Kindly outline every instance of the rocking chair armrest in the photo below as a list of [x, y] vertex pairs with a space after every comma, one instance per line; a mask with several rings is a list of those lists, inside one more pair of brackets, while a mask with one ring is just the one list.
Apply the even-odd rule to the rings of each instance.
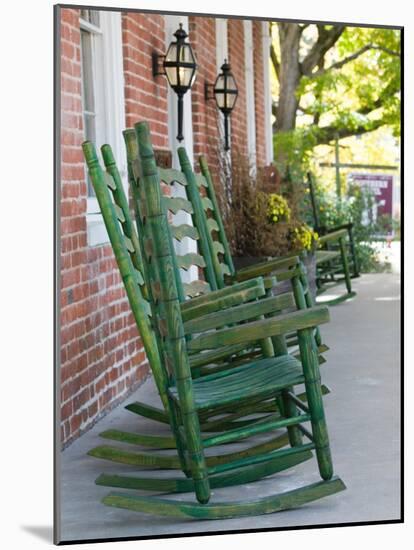
[[326, 233], [330, 233], [335, 232], [335, 231], [344, 229], [348, 230], [348, 231], [353, 229], [353, 225], [355, 225], [351, 222], [346, 222], [348, 223], [341, 224], [337, 226], [330, 228], [325, 228]]
[[215, 291], [212, 291], [202, 296], [191, 299], [181, 304], [181, 310], [184, 323], [185, 322], [210, 313], [222, 310], [242, 304], [263, 297], [266, 293], [263, 279], [259, 277], [244, 282], [235, 284]]
[[337, 230], [336, 230], [319, 237], [319, 242], [320, 244], [324, 244], [331, 241], [336, 241], [348, 235], [348, 230], [345, 228]]
[[297, 255], [294, 255], [281, 258], [275, 258], [243, 268], [237, 271], [234, 277], [235, 281], [244, 281], [254, 277], [268, 275], [279, 270], [285, 270], [298, 264], [299, 259]]
[[258, 300], [254, 302], [246, 303], [220, 311], [217, 311], [188, 321], [184, 323], [184, 330], [186, 334], [194, 334], [199, 333], [229, 325], [233, 325], [242, 322], [256, 319], [260, 316], [276, 313], [280, 313], [282, 310], [294, 307], [295, 303], [293, 293], [288, 292], [280, 295]]
[[203, 334], [189, 341], [187, 344], [189, 351], [193, 351], [219, 348], [225, 346], [242, 343], [247, 343], [261, 340], [268, 337], [284, 335], [284, 334], [305, 329], [312, 328], [329, 321], [329, 309], [325, 306], [319, 306], [256, 321], [254, 321], [234, 327], [226, 328], [216, 331]]

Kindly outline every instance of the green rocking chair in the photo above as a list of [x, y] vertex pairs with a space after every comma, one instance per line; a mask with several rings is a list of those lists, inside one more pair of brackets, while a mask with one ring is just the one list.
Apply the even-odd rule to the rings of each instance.
[[[119, 227], [125, 212], [117, 210], [108, 198], [109, 189], [116, 193], [114, 182], [100, 167], [92, 144], [83, 144], [86, 159], [130, 301], [136, 304], [147, 338], [153, 344], [153, 354], [148, 359], [154, 362], [163, 374], [165, 383], [163, 395], [170, 418], [179, 457], [179, 464], [187, 479], [168, 480], [169, 486], [185, 485], [184, 490], [194, 490], [198, 502], [185, 502], [155, 497], [145, 497], [127, 493], [112, 493], [102, 500], [107, 505], [150, 513], [211, 519], [273, 512], [297, 506], [344, 489], [343, 481], [333, 476], [328, 437], [323, 408], [318, 359], [313, 333], [315, 326], [328, 320], [328, 309], [320, 307], [250, 322], [258, 316], [257, 304], [244, 304], [244, 322], [241, 326], [230, 326], [235, 320], [231, 309], [222, 311], [217, 330], [201, 331], [199, 326], [185, 322], [176, 282], [176, 264], [166, 212], [161, 195], [160, 180], [151, 145], [147, 124], [136, 124], [142, 169], [142, 183], [146, 197], [143, 213], [143, 246], [153, 299], [151, 306], [139, 291], [144, 277], [133, 267], [132, 256], [135, 251]], [[300, 455], [315, 449], [322, 481], [284, 493], [251, 502], [208, 504], [211, 487], [245, 482], [257, 468], [292, 455]], [[191, 352], [202, 352], [283, 335], [293, 329], [298, 333], [301, 361], [287, 354], [263, 359], [253, 366], [248, 364], [195, 379], [191, 376]], [[200, 414], [212, 407], [226, 407], [242, 403], [258, 402], [272, 395], [285, 401], [282, 414], [241, 428], [226, 431], [204, 438], [200, 429]], [[288, 428], [291, 447], [210, 466], [205, 449], [281, 428]], [[289, 389], [304, 382], [306, 390], [307, 406], [297, 398]], [[150, 487], [165, 491], [161, 479], [147, 480]], [[302, 423], [311, 423], [310, 432]], [[305, 445], [302, 441], [303, 435], [310, 441]], [[262, 305], [265, 313], [265, 300], [257, 302]]]
[[[103, 146], [102, 151], [107, 171], [105, 175], [109, 188], [112, 192], [114, 205], [110, 206], [111, 198], [109, 192], [93, 180], [105, 222], [112, 242], [117, 239], [114, 226], [118, 225], [124, 235], [124, 242], [113, 247], [121, 270], [125, 267], [125, 262], [116, 255], [123, 246], [130, 255], [134, 269], [139, 274], [140, 286], [139, 290], [147, 299], [149, 295], [142, 274], [145, 270], [140, 251], [143, 245], [134, 228], [130, 215], [127, 201], [119, 174], [109, 147]], [[182, 304], [183, 315], [186, 320], [194, 323], [197, 316], [203, 316], [204, 324], [210, 322], [206, 314], [264, 296], [263, 282], [259, 277], [210, 294], [206, 297], [202, 296]], [[216, 409], [203, 412], [203, 430], [207, 432], [219, 429], [230, 429], [243, 426], [248, 421], [244, 420], [238, 421], [241, 417], [253, 414], [267, 414], [277, 411], [277, 406], [273, 399], [260, 405], [240, 407], [235, 410], [221, 411], [229, 414], [211, 420], [210, 417], [218, 415]], [[128, 462], [138, 465], [152, 464], [159, 467], [174, 467], [177, 460], [173, 457], [151, 456], [147, 453], [120, 453], [118, 449], [106, 446], [101, 446], [91, 450], [90, 455], [121, 462]], [[172, 437], [164, 436], [152, 436], [115, 430], [108, 430], [100, 435], [106, 439], [127, 443], [161, 449], [175, 448], [175, 443]], [[206, 366], [207, 373], [211, 373], [213, 369], [222, 370], [226, 365], [223, 358], [241, 351], [245, 346], [232, 346], [202, 354], [197, 353], [192, 358], [193, 373], [204, 374], [204, 364], [219, 360], [220, 364], [213, 367]], [[170, 422], [168, 413], [164, 410], [144, 403], [134, 402], [125, 407], [132, 412], [167, 424]], [[153, 341], [147, 338], [147, 329], [145, 323], [143, 327], [134, 299], [129, 296], [131, 307], [136, 319], [139, 329], [143, 336], [144, 347], [153, 353]], [[243, 456], [261, 451], [265, 448], [272, 449], [286, 445], [288, 439], [284, 436], [257, 447], [243, 451]], [[284, 294], [263, 305], [276, 311], [293, 305], [291, 296]], [[163, 394], [164, 380], [163, 375], [156, 363], [153, 369], [154, 378], [164, 404]], [[175, 226], [174, 235], [188, 228], [188, 226]], [[90, 144], [84, 144], [85, 157], [88, 158]], [[268, 346], [264, 346], [265, 354], [272, 354]], [[168, 198], [163, 198], [169, 208], [172, 201]], [[237, 358], [239, 362], [247, 360], [245, 355]], [[237, 366], [237, 362], [233, 358], [229, 366]], [[109, 217], [112, 208], [117, 217]], [[234, 320], [240, 312], [234, 310]], [[179, 276], [177, 280], [180, 288], [181, 282]], [[224, 455], [219, 460], [227, 460]], [[325, 394], [329, 391], [324, 386]], [[138, 190], [133, 186], [134, 192]]]
[[[164, 409], [137, 402], [131, 403], [125, 407], [132, 412], [167, 424], [171, 421], [165, 394], [166, 375], [161, 365], [154, 339], [142, 310], [144, 306], [148, 316], [151, 311], [150, 290], [145, 282], [145, 267], [142, 255], [143, 243], [136, 231], [130, 216], [129, 207], [118, 171], [110, 147], [102, 146], [102, 152], [107, 172], [98, 175], [96, 167], [90, 171], [91, 178], [118, 264], [126, 287], [128, 298], [140, 332]], [[191, 325], [197, 322], [197, 317], [202, 317], [204, 325], [214, 323], [214, 312], [264, 296], [265, 292], [261, 277], [234, 286], [230, 289], [210, 293], [207, 301], [203, 295], [181, 305], [184, 320]], [[276, 403], [271, 401], [260, 405], [247, 404], [234, 410], [208, 409], [201, 414], [203, 431], [208, 432], [242, 427], [259, 419], [237, 421], [238, 419], [255, 414], [267, 415], [277, 410]], [[89, 455], [121, 463], [162, 468], [176, 468], [179, 463], [177, 456], [124, 451], [115, 447], [104, 445], [91, 449]], [[176, 441], [170, 436], [140, 434], [111, 429], [100, 434], [105, 439], [163, 450], [176, 448]], [[282, 435], [264, 443], [228, 455], [210, 456], [208, 460], [211, 464], [222, 463], [232, 459], [246, 457], [285, 446], [288, 442], [287, 435]], [[220, 361], [246, 347], [238, 345], [196, 354], [191, 357], [193, 373], [212, 361]], [[277, 311], [292, 305], [292, 298], [285, 295], [273, 299], [264, 305], [265, 310]], [[92, 145], [86, 141], [83, 147], [86, 160], [94, 165], [96, 158]], [[101, 476], [96, 482], [102, 485], [125, 483], [124, 479]], [[284, 468], [293, 464], [292, 457], [279, 464], [274, 464], [271, 468]], [[243, 320], [243, 312], [234, 308], [232, 321], [237, 322], [237, 315]], [[304, 456], [294, 458], [295, 462], [309, 458]], [[234, 360], [228, 366], [238, 366]], [[148, 488], [148, 481], [140, 481]], [[267, 355], [272, 353], [266, 345]], [[208, 373], [213, 371], [207, 365]], [[221, 362], [219, 370], [224, 368]], [[168, 206], [169, 201], [163, 198]]]

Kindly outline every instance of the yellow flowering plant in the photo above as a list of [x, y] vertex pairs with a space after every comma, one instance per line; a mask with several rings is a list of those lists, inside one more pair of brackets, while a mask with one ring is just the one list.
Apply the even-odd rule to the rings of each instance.
[[267, 211], [269, 222], [273, 223], [277, 223], [280, 221], [290, 221], [291, 215], [291, 210], [286, 199], [282, 195], [274, 193], [270, 193], [268, 196], [268, 206]]
[[303, 223], [293, 229], [292, 234], [293, 247], [302, 250], [310, 251], [316, 248], [319, 237], [318, 233], [306, 224]]

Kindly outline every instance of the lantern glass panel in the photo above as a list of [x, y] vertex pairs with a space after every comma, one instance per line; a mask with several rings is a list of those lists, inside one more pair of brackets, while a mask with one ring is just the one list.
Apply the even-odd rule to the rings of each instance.
[[173, 87], [177, 86], [178, 82], [178, 78], [177, 71], [178, 71], [177, 67], [165, 67], [165, 70], [168, 81], [171, 87]]
[[232, 109], [233, 109], [234, 106], [237, 98], [237, 94], [233, 93], [227, 93], [227, 108]]
[[219, 109], [224, 108], [225, 106], [225, 94], [222, 92], [217, 92], [216, 94], [215, 92], [215, 97], [216, 103]]
[[[178, 81], [177, 71], [177, 67], [171, 67], [165, 67], [166, 75], [169, 83], [172, 87], [177, 85]], [[176, 63], [177, 59], [177, 43], [171, 43], [166, 54], [165, 58], [165, 62], [171, 62]]]
[[223, 90], [225, 86], [225, 78], [223, 74], [221, 74], [217, 77], [216, 82], [214, 88], [216, 90]]
[[179, 67], [178, 70], [179, 82], [179, 86], [190, 87], [192, 81], [194, 69], [193, 68], [185, 67]]
[[195, 58], [193, 54], [192, 50], [189, 44], [185, 44], [181, 46], [179, 56], [179, 60], [180, 62], [189, 63], [195, 64]]
[[196, 69], [193, 69], [193, 73], [191, 77], [189, 86], [192, 87], [194, 82], [196, 78], [197, 73]]
[[227, 75], [227, 84], [226, 86], [227, 90], [231, 90], [235, 91], [237, 90], [237, 86], [234, 78], [233, 75]]
[[171, 43], [166, 54], [165, 60], [169, 62], [175, 62], [177, 59], [177, 43], [173, 43], [175, 42]]

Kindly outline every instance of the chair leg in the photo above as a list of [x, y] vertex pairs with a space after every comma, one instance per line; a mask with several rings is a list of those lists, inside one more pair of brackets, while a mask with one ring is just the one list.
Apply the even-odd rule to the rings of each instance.
[[342, 261], [344, 270], [345, 282], [347, 290], [349, 294], [352, 293], [352, 288], [350, 275], [348, 261], [345, 244], [343, 239], [342, 236], [339, 240], [339, 244], [340, 248]]
[[356, 277], [355, 278], [360, 276], [358, 262], [356, 251], [355, 243], [353, 233], [353, 231], [351, 227], [349, 227], [348, 230], [349, 239], [351, 255], [352, 259], [353, 267], [353, 277]]
[[[307, 309], [315, 306], [315, 301], [310, 288], [309, 287], [309, 283], [307, 277], [306, 268], [304, 264], [300, 261], [300, 280], [302, 287], [304, 290], [304, 297]], [[315, 330], [314, 335], [317, 346], [319, 346], [322, 344], [322, 340], [319, 327], [316, 327]], [[305, 290], [306, 285], [307, 286], [306, 293]]]
[[185, 444], [182, 438], [179, 427], [181, 425], [179, 412], [176, 407], [172, 400], [169, 400], [169, 412], [170, 422], [171, 428], [175, 436], [177, 452], [182, 470], [186, 477], [191, 477], [191, 471], [189, 467], [186, 459], [185, 448]]
[[[271, 337], [271, 341], [273, 346], [273, 351], [275, 356], [284, 355], [288, 353], [288, 349], [286, 341], [285, 335], [281, 335], [279, 336], [275, 336]], [[269, 289], [266, 292], [266, 297], [271, 297], [272, 295], [272, 291], [273, 290]], [[264, 316], [267, 318], [274, 316], [271, 314], [269, 314]]]
[[297, 309], [306, 309], [307, 307], [304, 290], [303, 287], [302, 283], [300, 280], [299, 276], [294, 276], [291, 281], [294, 297]]
[[[282, 391], [283, 409], [283, 415], [288, 418], [297, 416], [298, 412], [297, 408], [295, 404], [289, 397], [288, 392], [293, 392], [293, 387]], [[303, 441], [302, 435], [298, 426], [291, 426], [287, 428], [288, 430], [289, 444], [293, 447], [301, 445]]]
[[194, 481], [194, 487], [197, 499], [201, 504], [205, 504], [209, 501], [211, 494], [207, 468], [203, 450], [199, 421], [197, 413], [194, 409], [193, 411], [188, 411], [182, 415], [184, 428], [187, 435], [187, 449], [191, 470], [192, 478]]
[[328, 433], [326, 424], [322, 397], [321, 382], [317, 353], [313, 341], [311, 328], [298, 331], [300, 351], [303, 368], [308, 405], [311, 417], [312, 430], [320, 475], [325, 480], [331, 479], [333, 474], [333, 468], [330, 450]]

